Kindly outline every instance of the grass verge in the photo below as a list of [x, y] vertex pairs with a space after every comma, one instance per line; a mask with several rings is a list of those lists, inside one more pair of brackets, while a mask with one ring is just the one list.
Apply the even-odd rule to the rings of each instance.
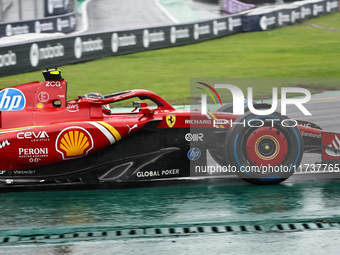
[[[104, 94], [120, 91], [140, 88], [154, 91], [173, 104], [188, 104], [190, 95], [190, 78], [288, 78], [292, 77], [307, 78], [332, 78], [339, 77], [340, 58], [338, 54], [340, 50], [340, 33], [311, 27], [300, 24], [271, 31], [250, 33], [244, 33], [191, 45], [144, 52], [121, 56], [104, 58], [94, 61], [60, 67], [64, 78], [69, 81], [68, 99], [75, 98], [79, 95], [95, 91]], [[1, 88], [37, 80], [43, 81], [41, 72], [33, 72], [0, 78]], [[331, 22], [338, 17], [340, 13], [336, 13], [315, 19], [311, 22], [315, 23], [321, 20], [325, 23]], [[259, 97], [262, 90], [271, 91], [272, 84], [264, 84], [254, 89], [255, 96]], [[334, 84], [318, 84], [314, 86], [320, 91], [320, 86], [333, 89], [338, 87]], [[251, 85], [247, 84], [243, 86], [242, 90]], [[304, 84], [312, 89], [313, 85]]]

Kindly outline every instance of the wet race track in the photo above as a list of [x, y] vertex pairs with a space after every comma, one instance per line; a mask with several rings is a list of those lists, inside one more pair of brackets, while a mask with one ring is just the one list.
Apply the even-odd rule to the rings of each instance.
[[[15, 231], [8, 231], [7, 240], [0, 249], [8, 254], [16, 254], [24, 252], [26, 254], [46, 254], [95, 254], [103, 245], [105, 249], [102, 254], [112, 254], [119, 252], [126, 254], [152, 254], [167, 254], [179, 250], [179, 254], [185, 254], [203, 249], [209, 249], [212, 254], [220, 254], [221, 250], [227, 249], [229, 254], [240, 254], [250, 252], [253, 248], [261, 249], [252, 254], [265, 254], [269, 251], [279, 253], [282, 247], [293, 248], [297, 253], [311, 249], [311, 244], [316, 254], [324, 254], [325, 248], [338, 247], [340, 226], [338, 214], [340, 207], [340, 190], [339, 181], [313, 181], [289, 183], [276, 186], [253, 186], [238, 182], [226, 182], [222, 184], [210, 184], [119, 190], [26, 193], [0, 194], [2, 216], [0, 221], [2, 228], [15, 229]], [[33, 242], [43, 244], [38, 246]]]
[[[0, 230], [0, 254], [165, 254], [258, 254], [337, 254], [340, 247], [340, 173], [332, 173], [328, 171], [310, 172], [304, 166], [303, 171], [296, 173], [290, 179], [279, 185], [271, 186], [257, 186], [248, 184], [232, 175], [215, 180], [211, 179], [199, 182], [189, 182], [158, 187], [96, 190], [0, 193]], [[112, 12], [100, 9], [104, 0], [90, 2], [88, 15], [90, 20], [88, 32], [93, 32], [114, 29], [123, 29], [136, 28], [136, 22], [141, 27], [172, 24], [172, 21], [156, 9], [152, 1], [135, 1], [129, 15], [116, 16], [122, 12], [117, 8]], [[329, 92], [313, 99], [307, 107], [314, 116], [308, 117], [292, 114], [288, 117], [314, 122], [326, 130], [340, 132], [340, 93]], [[302, 165], [314, 163], [320, 161], [320, 156], [311, 154], [303, 157]], [[120, 1], [120, 8], [132, 6], [131, 1]], [[116, 1], [105, 1], [115, 6]], [[214, 163], [210, 157], [209, 164]], [[134, 21], [129, 18], [135, 16]]]
[[98, 0], [94, 1], [89, 1], [88, 8], [89, 27], [87, 32], [94, 32], [114, 30], [121, 30], [141, 28], [157, 26], [170, 25], [174, 23], [155, 5], [155, 1], [151, 0], [126, 0], [122, 1], [114, 0]]
[[[198, 182], [189, 182], [160, 187], [147, 187], [139, 188], [77, 191], [22, 192], [0, 194], [0, 225], [2, 230], [0, 253], [9, 254], [92, 254], [96, 253], [107, 254], [121, 253], [126, 254], [169, 254], [175, 252], [181, 254], [196, 253], [202, 250], [209, 250], [209, 254], [220, 254], [227, 251], [228, 254], [285, 254], [289, 252], [295, 254], [319, 254], [332, 253], [340, 247], [339, 241], [340, 235], [340, 173], [318, 172], [313, 173], [302, 171], [280, 185], [266, 186], [250, 185], [233, 176], [216, 180], [211, 179]], [[340, 122], [337, 122], [339, 99], [335, 93], [325, 93], [309, 102], [307, 106], [314, 116], [305, 119], [316, 123], [326, 130], [337, 131]], [[303, 159], [303, 163], [313, 163], [320, 159], [315, 155], [308, 155]], [[301, 116], [289, 116], [294, 119]]]

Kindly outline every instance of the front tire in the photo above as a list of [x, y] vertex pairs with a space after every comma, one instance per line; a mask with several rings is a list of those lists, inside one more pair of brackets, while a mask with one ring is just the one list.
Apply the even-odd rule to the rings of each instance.
[[249, 112], [235, 120], [234, 125], [229, 129], [226, 141], [226, 146], [225, 155], [231, 165], [236, 166], [238, 176], [249, 183], [258, 184], [277, 184], [289, 178], [299, 166], [303, 155], [303, 142], [299, 131], [294, 122], [276, 112], [270, 115], [259, 116]]

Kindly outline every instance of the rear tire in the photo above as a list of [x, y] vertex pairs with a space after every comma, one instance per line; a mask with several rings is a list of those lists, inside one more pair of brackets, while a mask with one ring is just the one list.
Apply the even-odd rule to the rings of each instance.
[[229, 129], [226, 141], [225, 157], [232, 166], [236, 166], [238, 176], [249, 183], [256, 184], [277, 184], [289, 178], [299, 166], [303, 155], [303, 141], [299, 130], [292, 121], [282, 121], [288, 118], [276, 112], [270, 115], [259, 116], [249, 112], [239, 118], [234, 122], [246, 124], [236, 124]]

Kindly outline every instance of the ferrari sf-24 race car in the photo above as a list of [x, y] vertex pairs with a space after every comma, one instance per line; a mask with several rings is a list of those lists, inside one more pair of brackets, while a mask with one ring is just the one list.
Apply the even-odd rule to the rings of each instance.
[[[0, 90], [0, 186], [6, 187], [31, 185], [96, 184], [110, 184], [176, 180], [186, 180], [191, 178], [211, 176], [211, 172], [207, 171], [207, 157], [211, 156], [217, 162], [215, 167], [223, 174], [227, 168], [248, 182], [256, 184], [277, 184], [290, 177], [299, 166], [304, 152], [321, 153], [325, 161], [331, 161], [340, 155], [338, 148], [332, 146], [333, 140], [338, 138], [335, 134], [323, 132], [316, 124], [300, 121], [295, 125], [286, 117], [276, 112], [265, 116], [257, 116], [248, 111], [242, 116], [232, 115], [229, 106], [224, 106], [214, 112], [209, 112], [205, 115], [199, 110], [177, 110], [159, 95], [146, 90], [134, 90], [115, 93], [102, 96], [97, 93], [89, 93], [71, 101], [66, 101], [67, 83], [57, 68], [42, 72], [46, 81], [28, 83], [7, 88]], [[137, 97], [140, 101], [133, 101], [134, 111], [119, 113], [111, 111], [113, 103]], [[250, 119], [253, 125], [232, 125], [232, 122], [249, 123]], [[269, 107], [264, 104], [257, 104], [257, 109]], [[144, 100], [151, 101], [156, 107], [150, 107]], [[255, 125], [253, 120], [260, 121], [263, 125]]]

